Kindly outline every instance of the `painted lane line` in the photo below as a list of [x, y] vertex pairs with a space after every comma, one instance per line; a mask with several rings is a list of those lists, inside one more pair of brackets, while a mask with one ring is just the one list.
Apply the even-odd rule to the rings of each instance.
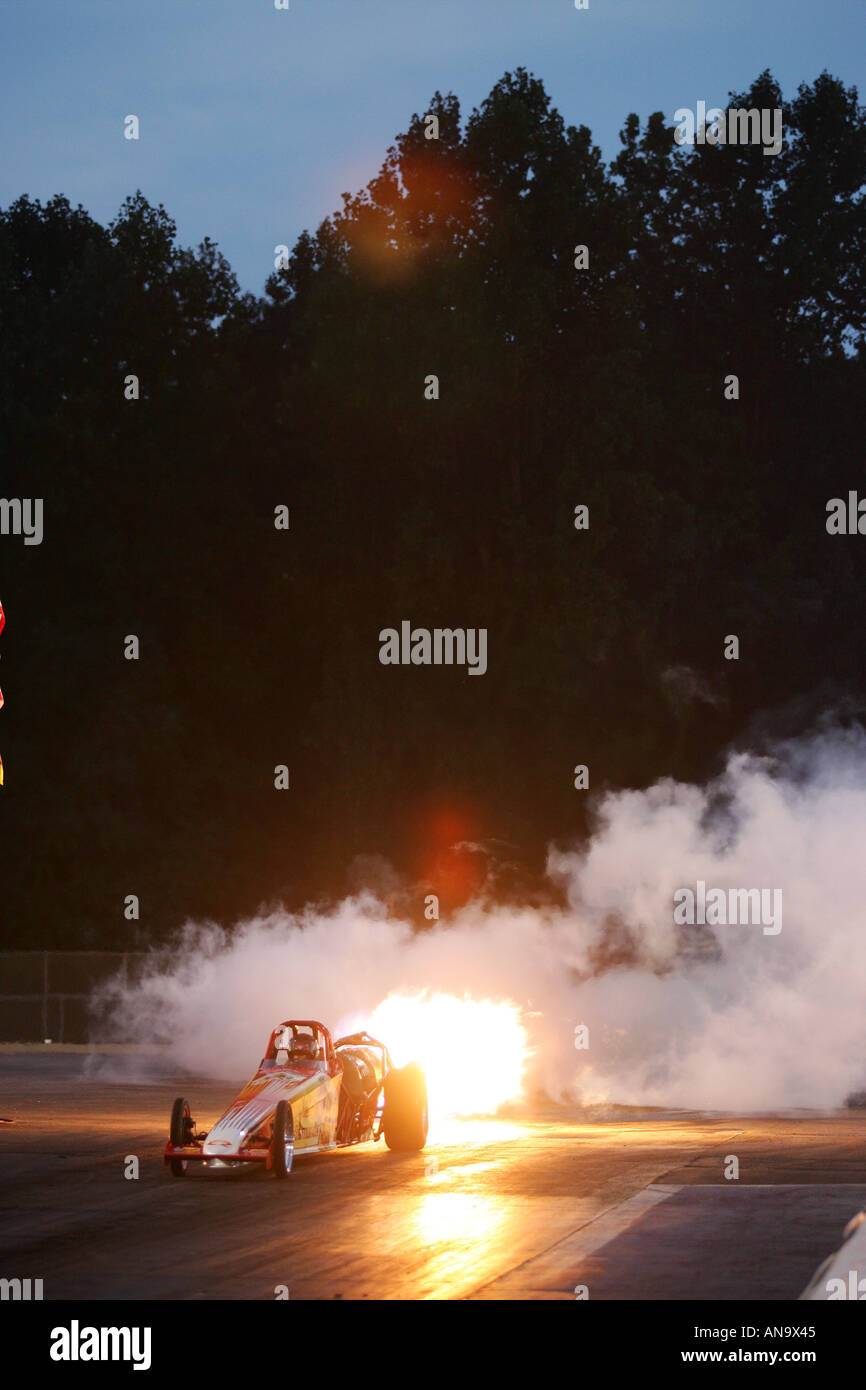
[[513, 1267], [483, 1287], [487, 1290], [499, 1283], [511, 1282], [524, 1287], [553, 1287], [548, 1281], [561, 1278], [564, 1288], [573, 1286], [579, 1264], [626, 1231], [655, 1207], [681, 1191], [681, 1185], [652, 1184], [595, 1217], [542, 1252], [519, 1265]]

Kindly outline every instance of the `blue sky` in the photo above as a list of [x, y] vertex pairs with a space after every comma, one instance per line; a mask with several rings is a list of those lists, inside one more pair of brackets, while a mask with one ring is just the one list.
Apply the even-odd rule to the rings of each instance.
[[[44, 199], [60, 191], [104, 222], [137, 187], [176, 218], [182, 243], [197, 244], [206, 234], [218, 241], [245, 289], [260, 292], [273, 264], [274, 245], [289, 244], [339, 205], [341, 191], [359, 190], [377, 170], [388, 146], [436, 89], [456, 92], [464, 114], [481, 101], [504, 71], [523, 65], [539, 76], [568, 123], [587, 123], [608, 159], [618, 150], [618, 132], [627, 113], [694, 107], [699, 99], [724, 107], [729, 89], [741, 90], [769, 65], [788, 97], [825, 67], [866, 96], [866, 5], [860, 0], [721, 0], [715, 6], [693, 0], [590, 0], [589, 11], [576, 11], [572, 0], [292, 0], [289, 11], [276, 11], [271, 0], [0, 0], [0, 49], [5, 57], [0, 109], [4, 135], [0, 177], [0, 205], [24, 193]], [[133, 112], [142, 122], [139, 142], [123, 139], [123, 118]]]

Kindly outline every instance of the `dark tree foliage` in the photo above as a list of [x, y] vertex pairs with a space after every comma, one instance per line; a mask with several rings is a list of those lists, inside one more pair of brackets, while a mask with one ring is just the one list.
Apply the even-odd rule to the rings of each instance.
[[[438, 94], [389, 151], [378, 177], [298, 244], [261, 299], [243, 294], [215, 245], [179, 249], [172, 219], [137, 192], [105, 228], [59, 195], [45, 205], [23, 196], [0, 215], [0, 406], [4, 447], [0, 496], [45, 498], [45, 541], [37, 547], [0, 535], [0, 596], [8, 616], [2, 651], [0, 902], [4, 945], [127, 946], [162, 936], [190, 914], [229, 920], [279, 899], [291, 904], [344, 892], [355, 856], [381, 854], [449, 902], [468, 890], [446, 853], [454, 839], [494, 841], [538, 873], [547, 843], [586, 834], [588, 797], [572, 788], [573, 765], [589, 764], [592, 790], [706, 775], [760, 714], [795, 707], [811, 713], [843, 695], [857, 707], [866, 674], [866, 636], [859, 623], [863, 539], [826, 534], [826, 503], [861, 481], [866, 364], [866, 116], [855, 92], [825, 73], [786, 104], [769, 72], [729, 105], [784, 108], [785, 143], [778, 157], [748, 145], [678, 147], [662, 114], [626, 118], [619, 157], [607, 168], [587, 128], [566, 126], [539, 81], [518, 68], [463, 122], [456, 97]], [[406, 619], [420, 626], [487, 627], [490, 668], [480, 679], [455, 668], [382, 667], [377, 633]], [[141, 896], [141, 923], [123, 920], [127, 893]], [[275, 764], [291, 767], [291, 791], [273, 790]], [[291, 506], [291, 531], [274, 530], [274, 506]], [[141, 660], [123, 660], [125, 635], [139, 635]], [[722, 658], [728, 633], [740, 636], [740, 661]], [[724, 399], [725, 375], [739, 376], [740, 401]], [[575, 505], [590, 507], [590, 529], [574, 530]], [[139, 376], [141, 399], [124, 399], [124, 379]], [[590, 269], [574, 269], [575, 245], [589, 247]], [[427, 375], [439, 376], [440, 400], [424, 400]], [[426, 138], [427, 113], [439, 117], [439, 140]]]

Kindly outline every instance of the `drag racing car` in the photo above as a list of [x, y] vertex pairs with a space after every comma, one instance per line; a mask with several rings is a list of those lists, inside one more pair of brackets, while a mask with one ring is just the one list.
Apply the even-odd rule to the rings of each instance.
[[278, 1178], [287, 1178], [295, 1156], [318, 1153], [383, 1137], [389, 1149], [403, 1152], [420, 1151], [426, 1143], [428, 1128], [427, 1090], [424, 1073], [415, 1062], [396, 1069], [385, 1045], [363, 1031], [333, 1041], [327, 1027], [315, 1020], [288, 1020], [278, 1024], [269, 1037], [266, 1053], [253, 1077], [210, 1130], [198, 1132], [185, 1097], [174, 1100], [164, 1161], [174, 1176], [184, 1176], [191, 1161], [216, 1169], [260, 1162]]

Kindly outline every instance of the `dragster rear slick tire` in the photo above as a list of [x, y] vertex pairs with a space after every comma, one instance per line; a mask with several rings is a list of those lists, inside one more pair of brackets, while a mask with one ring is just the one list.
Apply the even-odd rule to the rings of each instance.
[[426, 1143], [428, 1131], [428, 1113], [426, 1079], [422, 1070], [416, 1063], [410, 1063], [404, 1067], [390, 1069], [384, 1081], [384, 1105], [383, 1128], [386, 1145], [391, 1150], [401, 1152], [416, 1152], [422, 1150]]

